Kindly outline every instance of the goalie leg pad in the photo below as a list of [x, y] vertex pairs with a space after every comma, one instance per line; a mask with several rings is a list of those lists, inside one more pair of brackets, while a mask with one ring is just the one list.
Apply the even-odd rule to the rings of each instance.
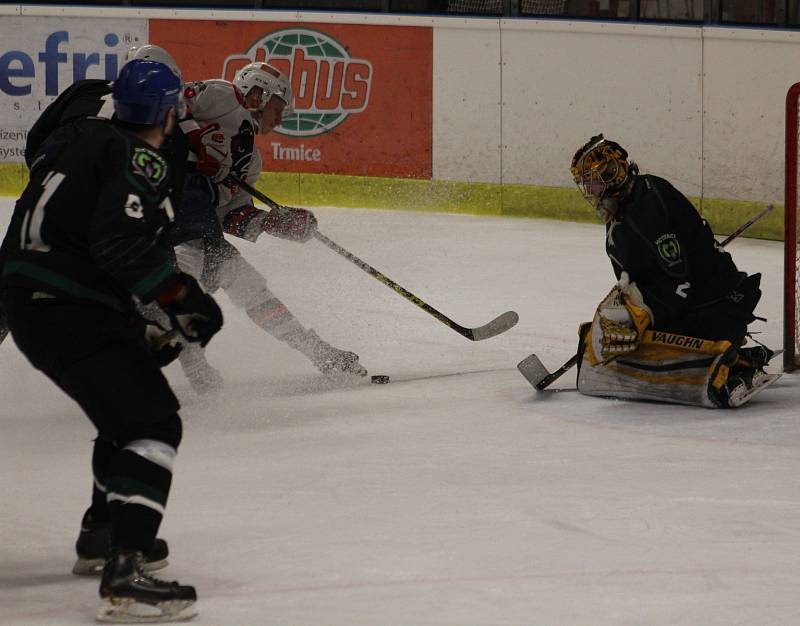
[[583, 339], [584, 352], [578, 375], [578, 391], [586, 395], [627, 399], [656, 401], [714, 408], [721, 407], [719, 391], [727, 380], [730, 366], [736, 359], [738, 349], [726, 341], [714, 341], [657, 331], [647, 331], [643, 334], [641, 342], [635, 350], [610, 362], [597, 362], [591, 353], [593, 326]]

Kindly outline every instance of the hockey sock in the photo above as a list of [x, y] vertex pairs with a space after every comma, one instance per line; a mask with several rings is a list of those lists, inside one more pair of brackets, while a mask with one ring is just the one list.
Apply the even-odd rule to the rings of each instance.
[[111, 464], [106, 494], [113, 531], [112, 543], [114, 547], [148, 552], [152, 546], [164, 513], [172, 478], [172, 469], [177, 448], [155, 439], [139, 439], [130, 442], [115, 456]]
[[93, 482], [91, 505], [87, 513], [92, 522], [99, 523], [106, 523], [110, 520], [106, 498], [106, 484], [110, 463], [119, 450], [115, 443], [99, 436], [94, 443], [92, 460]]
[[268, 292], [262, 292], [263, 297], [260, 301], [246, 309], [247, 314], [255, 324], [278, 340], [287, 341], [287, 338], [298, 333], [303, 333], [307, 331], [281, 301]]

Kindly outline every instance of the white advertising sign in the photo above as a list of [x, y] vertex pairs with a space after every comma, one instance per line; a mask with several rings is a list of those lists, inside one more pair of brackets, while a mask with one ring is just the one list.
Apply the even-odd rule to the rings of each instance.
[[51, 17], [24, 17], [4, 16], [0, 23], [0, 162], [23, 162], [25, 140], [29, 129], [43, 110], [65, 89], [75, 81], [87, 78], [114, 79], [123, 62], [126, 51], [132, 46], [147, 42], [147, 19], [118, 19]]

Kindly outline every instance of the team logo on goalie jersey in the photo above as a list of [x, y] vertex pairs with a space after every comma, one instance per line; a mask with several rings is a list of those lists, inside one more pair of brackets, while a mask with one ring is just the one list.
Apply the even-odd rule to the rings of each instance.
[[132, 162], [134, 173], [142, 177], [155, 189], [166, 179], [167, 167], [165, 161], [156, 153], [146, 148], [135, 148]]
[[656, 244], [659, 254], [669, 267], [681, 262], [681, 252], [680, 245], [675, 234], [669, 233], [661, 236], [657, 239]]

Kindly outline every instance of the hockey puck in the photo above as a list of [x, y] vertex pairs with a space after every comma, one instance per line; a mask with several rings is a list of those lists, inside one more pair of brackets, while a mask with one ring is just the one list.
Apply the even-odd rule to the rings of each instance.
[[371, 383], [378, 384], [386, 384], [390, 382], [390, 379], [388, 375], [371, 375]]

